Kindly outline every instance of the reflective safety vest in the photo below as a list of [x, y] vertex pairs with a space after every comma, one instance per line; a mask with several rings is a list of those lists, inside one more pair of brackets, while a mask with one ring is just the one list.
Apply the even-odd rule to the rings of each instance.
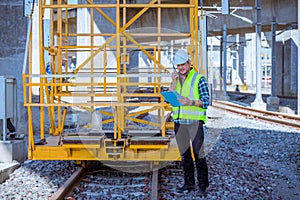
[[[202, 75], [197, 73], [194, 69], [191, 69], [185, 80], [183, 84], [181, 85], [179, 81], [178, 82], [176, 86], [176, 91], [183, 96], [188, 98], [192, 100], [199, 100], [200, 98], [199, 90], [198, 89], [198, 85], [199, 81], [202, 76]], [[197, 106], [180, 106], [178, 107], [174, 107], [172, 108], [173, 112], [173, 119], [183, 119], [198, 120], [202, 120], [205, 124], [206, 120], [206, 110], [201, 107]]]

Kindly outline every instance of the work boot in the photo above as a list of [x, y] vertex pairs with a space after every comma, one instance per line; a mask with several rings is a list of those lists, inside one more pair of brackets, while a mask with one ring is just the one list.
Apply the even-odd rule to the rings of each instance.
[[198, 195], [201, 197], [206, 197], [207, 196], [206, 189], [207, 187], [200, 185], [198, 187]]
[[180, 193], [188, 192], [192, 191], [195, 187], [194, 185], [189, 185], [185, 184], [181, 187], [177, 188], [177, 192]]
[[196, 160], [197, 178], [199, 187], [200, 185], [204, 187], [205, 189], [209, 186], [208, 173], [208, 168], [205, 156], [204, 158], [198, 158], [194, 159]]

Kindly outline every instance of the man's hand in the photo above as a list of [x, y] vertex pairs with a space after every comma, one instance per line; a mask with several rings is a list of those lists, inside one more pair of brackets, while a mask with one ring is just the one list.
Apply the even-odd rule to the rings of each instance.
[[179, 75], [177, 71], [174, 70], [172, 73], [172, 82], [170, 86], [169, 90], [172, 91], [176, 89], [176, 85], [179, 79]]
[[178, 72], [174, 70], [172, 73], [172, 79], [173, 83], [177, 83], [178, 79], [179, 81], [179, 76]]
[[187, 106], [192, 106], [193, 100], [189, 99], [185, 97], [182, 98], [184, 99], [177, 99], [182, 105]]

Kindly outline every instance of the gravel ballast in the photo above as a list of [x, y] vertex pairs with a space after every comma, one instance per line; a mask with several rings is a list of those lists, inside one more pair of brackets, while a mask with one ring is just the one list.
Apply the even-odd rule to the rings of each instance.
[[[206, 131], [205, 148], [209, 170], [210, 185], [207, 191], [208, 192], [207, 199], [300, 199], [300, 142], [299, 138], [300, 134], [299, 130], [279, 125], [269, 124], [268, 123], [218, 110], [211, 107], [208, 111], [208, 121], [205, 128]], [[48, 199], [54, 191], [61, 186], [76, 169], [74, 161], [26, 161], [10, 175], [10, 178], [0, 185], [0, 199]], [[171, 195], [166, 199], [202, 199], [197, 196], [197, 190], [190, 193], [182, 195]], [[168, 182], [180, 186], [183, 181], [183, 176], [178, 176], [174, 181], [171, 176]], [[169, 194], [175, 189], [170, 188]]]

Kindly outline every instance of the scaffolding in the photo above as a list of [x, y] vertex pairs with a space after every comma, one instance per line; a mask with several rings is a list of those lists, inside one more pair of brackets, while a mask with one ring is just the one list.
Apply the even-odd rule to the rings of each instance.
[[[181, 48], [187, 49], [197, 70], [198, 54], [198, 0], [183, 1], [143, 0], [139, 1], [119, 0], [114, 1], [86, 0], [79, 0], [77, 4], [70, 4], [65, 0], [38, 0], [38, 28], [31, 22], [29, 26], [30, 34], [28, 46], [29, 56], [28, 66], [23, 70], [24, 104], [28, 110], [28, 149], [29, 159], [100, 160], [110, 159], [139, 160], [176, 160], [180, 157], [176, 146], [172, 147], [173, 140], [167, 132], [173, 129], [173, 123], [168, 120], [171, 109], [170, 105], [165, 102], [161, 92], [169, 87], [171, 79], [173, 52]], [[66, 122], [73, 107], [89, 112], [89, 123], [82, 127], [77, 127], [80, 131], [71, 136], [66, 133]], [[100, 128], [97, 134], [92, 135], [82, 130], [92, 130], [95, 112], [100, 114], [101, 127], [107, 124], [113, 124], [110, 130]], [[37, 107], [39, 111], [39, 120], [38, 140], [34, 130], [34, 111]], [[38, 39], [38, 58], [33, 55], [33, 41]], [[76, 57], [76, 69], [70, 71], [71, 57]], [[185, 18], [171, 19], [165, 17], [171, 13], [173, 16], [186, 15]], [[154, 149], [168, 151], [160, 154], [144, 151]], [[34, 88], [38, 88], [39, 100], [35, 100], [33, 92]], [[131, 124], [142, 124], [143, 128], [136, 130]], [[149, 113], [155, 113], [155, 120], [146, 118]], [[159, 137], [133, 137], [140, 134], [149, 135]], [[81, 142], [75, 142], [74, 137], [79, 135]], [[39, 59], [37, 66], [32, 63], [33, 59]], [[180, 19], [183, 23], [177, 26], [173, 25]], [[35, 27], [39, 34], [34, 34]], [[44, 125], [49, 121], [49, 127]], [[45, 137], [49, 132], [50, 138]], [[29, 18], [33, 20], [33, 13]]]

